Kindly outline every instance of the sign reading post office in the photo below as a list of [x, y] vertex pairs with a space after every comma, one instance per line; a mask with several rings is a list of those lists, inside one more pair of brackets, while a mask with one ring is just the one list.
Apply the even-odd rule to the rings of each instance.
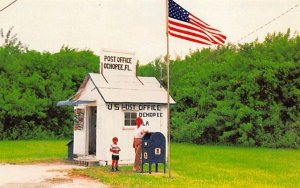
[[135, 73], [136, 69], [135, 54], [130, 52], [125, 52], [109, 50], [102, 50], [101, 52], [100, 59], [101, 63], [100, 72], [101, 72], [105, 75], [131, 75], [135, 76], [136, 72]]

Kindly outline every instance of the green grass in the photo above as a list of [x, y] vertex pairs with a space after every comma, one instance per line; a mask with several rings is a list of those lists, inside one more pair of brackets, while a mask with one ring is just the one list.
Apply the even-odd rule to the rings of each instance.
[[34, 140], [30, 141], [0, 141], [0, 163], [23, 163], [42, 162], [46, 162], [61, 161], [67, 158], [67, 148], [66, 144], [69, 142], [66, 140], [55, 140], [39, 141]]
[[[168, 178], [168, 173], [164, 174], [161, 163], [159, 166], [160, 173], [155, 173], [151, 174], [146, 173], [142, 174], [134, 173], [131, 166], [122, 166], [120, 172], [114, 173], [110, 171], [110, 167], [96, 167], [84, 169], [78, 169], [71, 172], [74, 175], [80, 175], [89, 176], [114, 187], [178, 187], [182, 188], [189, 187], [268, 187], [287, 187], [289, 188], [300, 187], [300, 150], [284, 149], [254, 148], [219, 146], [202, 146], [187, 144], [172, 144], [171, 152], [172, 178]], [[49, 141], [0, 141], [0, 163], [24, 163], [43, 162], [62, 161], [66, 159], [67, 153], [67, 140]], [[146, 165], [145, 170], [148, 169]]]
[[[132, 167], [129, 166], [121, 167], [121, 171], [116, 173], [110, 172], [110, 167], [96, 167], [80, 170], [73, 170], [73, 174], [85, 175], [97, 179], [102, 182], [117, 187], [207, 187], [290, 187], [300, 187], [300, 150], [280, 149], [256, 148], [233, 147], [221, 146], [201, 146], [185, 144], [172, 144], [171, 159], [172, 178], [168, 179], [168, 173], [148, 174], [139, 174], [132, 172]], [[160, 172], [162, 172], [162, 165], [160, 165]]]

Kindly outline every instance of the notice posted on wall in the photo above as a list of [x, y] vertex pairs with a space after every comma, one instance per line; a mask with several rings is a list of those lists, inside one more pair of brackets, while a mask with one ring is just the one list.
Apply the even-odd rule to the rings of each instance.
[[74, 109], [74, 130], [83, 130], [84, 126], [84, 109], [79, 108], [75, 108], [77, 109]]
[[133, 52], [124, 52], [112, 50], [103, 50], [101, 51], [100, 60], [100, 73], [102, 73], [105, 75], [118, 75], [135, 76], [136, 72], [136, 68], [135, 55]]

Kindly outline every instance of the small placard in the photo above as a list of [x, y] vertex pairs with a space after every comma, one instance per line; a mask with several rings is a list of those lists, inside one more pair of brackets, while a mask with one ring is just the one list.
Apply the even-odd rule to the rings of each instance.
[[74, 109], [74, 130], [83, 130], [84, 126], [84, 109], [79, 108], [75, 108], [77, 109]]
[[147, 159], [148, 157], [148, 156], [147, 152], [144, 152], [144, 159]]
[[160, 155], [161, 153], [161, 148], [155, 148], [155, 155]]

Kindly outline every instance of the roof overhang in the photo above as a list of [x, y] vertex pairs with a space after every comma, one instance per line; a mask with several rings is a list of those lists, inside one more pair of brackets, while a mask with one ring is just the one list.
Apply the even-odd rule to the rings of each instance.
[[60, 101], [55, 105], [58, 106], [73, 106], [86, 104], [95, 103], [96, 101], [78, 100], [68, 100], [66, 101]]

